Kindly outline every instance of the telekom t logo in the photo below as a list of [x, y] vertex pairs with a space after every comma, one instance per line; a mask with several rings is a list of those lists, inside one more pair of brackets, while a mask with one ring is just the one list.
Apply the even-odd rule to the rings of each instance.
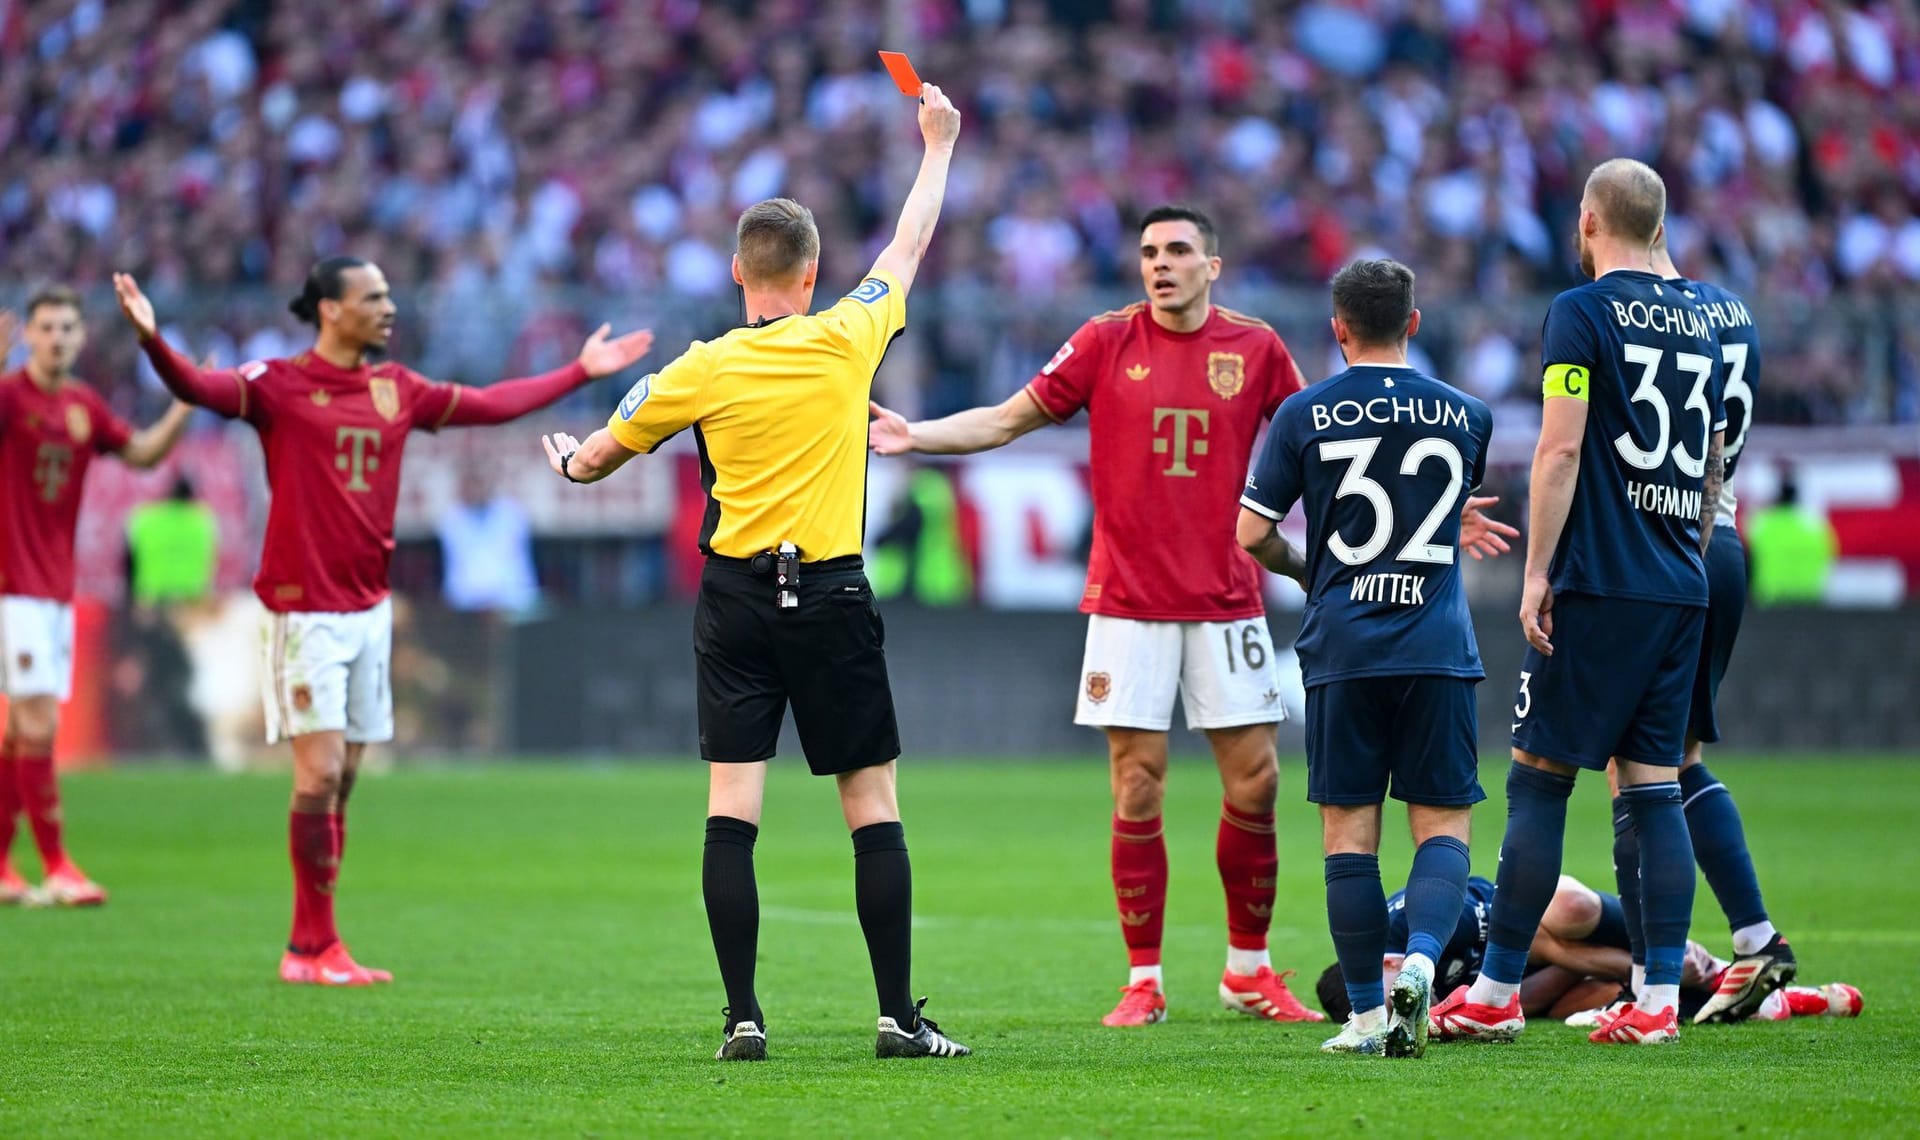
[[39, 488], [42, 502], [55, 502], [70, 476], [72, 453], [68, 447], [51, 443], [42, 443], [37, 450], [33, 470], [33, 478]]
[[[380, 462], [378, 454], [383, 443], [379, 429], [341, 426], [336, 430], [336, 468], [349, 473], [348, 491], [365, 492], [372, 490], [364, 475], [378, 470]], [[369, 441], [373, 454], [368, 455]]]
[[[1167, 454], [1170, 449], [1173, 457], [1172, 464], [1162, 472], [1170, 476], [1183, 477], [1197, 476], [1197, 472], [1188, 463], [1189, 457], [1207, 455], [1208, 443], [1204, 437], [1209, 427], [1210, 413], [1205, 409], [1154, 408], [1152, 424], [1154, 436], [1152, 451], [1156, 454]], [[1172, 434], [1170, 439], [1160, 436], [1161, 425], [1168, 420], [1172, 420]], [[1196, 423], [1197, 431], [1188, 426]]]

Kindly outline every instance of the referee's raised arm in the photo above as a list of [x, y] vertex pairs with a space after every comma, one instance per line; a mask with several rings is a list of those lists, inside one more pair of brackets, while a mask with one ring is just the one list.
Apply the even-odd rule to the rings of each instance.
[[879, 254], [872, 271], [890, 273], [899, 281], [903, 292], [910, 290], [918, 268], [928, 248], [943, 205], [952, 153], [960, 131], [961, 115], [941, 89], [931, 84], [924, 86], [918, 118], [926, 149], [916, 180], [903, 207], [893, 241]]

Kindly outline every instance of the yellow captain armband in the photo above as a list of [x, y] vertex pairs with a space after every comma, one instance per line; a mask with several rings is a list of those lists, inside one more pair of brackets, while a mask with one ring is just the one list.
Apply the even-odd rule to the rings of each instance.
[[1571, 364], [1552, 364], [1545, 369], [1543, 379], [1543, 393], [1545, 398], [1562, 397], [1571, 397], [1585, 402], [1590, 401], [1591, 372], [1586, 366]]

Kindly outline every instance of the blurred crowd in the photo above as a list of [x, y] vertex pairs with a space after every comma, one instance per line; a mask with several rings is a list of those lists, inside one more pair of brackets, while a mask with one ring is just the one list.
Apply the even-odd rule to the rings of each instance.
[[1574, 280], [1571, 235], [1583, 177], [1597, 160], [1624, 154], [1653, 162], [1669, 179], [1671, 236], [1681, 268], [1740, 290], [1768, 320], [1763, 422], [1920, 421], [1920, 7], [1909, 0], [1087, 0], [764, 0], [329, 0], [0, 0], [0, 282], [99, 281], [124, 267], [164, 296], [239, 296], [209, 320], [235, 353], [265, 356], [298, 335], [277, 308], [315, 258], [343, 251], [373, 258], [423, 306], [429, 369], [472, 380], [516, 370], [476, 328], [514, 322], [513, 355], [531, 366], [574, 347], [587, 318], [528, 298], [670, 296], [725, 325], [735, 306], [727, 265], [736, 210], [779, 193], [811, 205], [823, 231], [823, 289], [850, 283], [887, 236], [919, 148], [908, 107], [875, 64], [875, 47], [902, 47], [962, 105], [968, 121], [911, 348], [922, 410], [943, 411], [999, 396], [1024, 381], [1096, 298], [1119, 301], [1137, 287], [1133, 218], [1160, 201], [1191, 201], [1216, 217], [1228, 265], [1223, 298], [1321, 346], [1317, 300], [1265, 312], [1250, 297], [1313, 297], [1334, 268], [1357, 254], [1381, 251], [1414, 264], [1430, 319], [1422, 347], [1440, 373], [1498, 403], [1533, 401], [1540, 298]]

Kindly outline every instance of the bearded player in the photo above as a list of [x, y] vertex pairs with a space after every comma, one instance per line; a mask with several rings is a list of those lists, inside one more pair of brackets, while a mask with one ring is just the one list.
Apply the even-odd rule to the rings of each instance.
[[[1161, 816], [1173, 701], [1180, 694], [1190, 728], [1206, 732], [1225, 792], [1215, 851], [1227, 902], [1228, 950], [1219, 993], [1226, 1008], [1272, 1021], [1319, 1021], [1323, 1016], [1302, 1006], [1270, 964], [1268, 934], [1275, 893], [1276, 724], [1284, 718], [1256, 564], [1240, 550], [1235, 535], [1239, 495], [1257, 434], [1285, 398], [1304, 387], [1300, 371], [1280, 337], [1266, 323], [1211, 303], [1211, 288], [1223, 265], [1214, 226], [1197, 210], [1167, 206], [1148, 212], [1142, 223], [1138, 262], [1147, 299], [1084, 323], [1026, 388], [1001, 404], [915, 424], [875, 404], [870, 443], [879, 455], [979, 453], [1086, 410], [1090, 428], [1094, 534], [1081, 610], [1090, 616], [1075, 723], [1102, 728], [1107, 736], [1114, 805], [1110, 868], [1131, 971], [1118, 1006], [1102, 1020], [1107, 1026], [1146, 1026], [1167, 1016], [1160, 953], [1169, 873]], [[1472, 500], [1462, 542], [1505, 548], [1476, 510], [1492, 500]]]
[[[86, 341], [79, 294], [56, 285], [35, 293], [24, 307], [28, 361], [21, 370], [0, 377], [0, 619], [0, 687], [9, 699], [4, 744], [0, 746], [0, 904], [41, 903], [70, 906], [102, 905], [108, 896], [65, 852], [53, 753], [60, 704], [70, 696], [74, 641], [73, 593], [76, 527], [86, 473], [95, 455], [114, 455], [136, 468], [153, 468], [173, 449], [192, 411], [176, 402], [155, 425], [137, 432], [114, 414], [94, 390], [74, 377], [74, 366]], [[20, 813], [25, 812], [43, 865], [43, 882], [37, 891], [11, 867], [8, 856]], [[7, 354], [16, 322], [10, 313], [0, 312], [0, 360]]]
[[290, 359], [249, 362], [231, 370], [201, 371], [158, 336], [153, 306], [128, 274], [113, 279], [121, 306], [162, 380], [177, 397], [254, 426], [261, 438], [272, 499], [255, 591], [264, 606], [265, 716], [269, 743], [290, 739], [295, 759], [288, 838], [294, 877], [294, 924], [279, 976], [294, 984], [363, 985], [392, 980], [390, 973], [358, 966], [338, 936], [333, 915], [334, 888], [345, 843], [345, 810], [367, 744], [392, 738], [390, 561], [403, 449], [410, 431], [506, 422], [553, 402], [591, 380], [618, 372], [645, 355], [653, 337], [645, 330], [610, 339], [605, 325], [588, 339], [575, 362], [553, 372], [479, 388], [430, 381], [397, 364], [369, 360], [388, 344], [397, 309], [380, 268], [359, 258], [334, 257], [315, 265], [290, 310], [319, 329], [313, 348]]

